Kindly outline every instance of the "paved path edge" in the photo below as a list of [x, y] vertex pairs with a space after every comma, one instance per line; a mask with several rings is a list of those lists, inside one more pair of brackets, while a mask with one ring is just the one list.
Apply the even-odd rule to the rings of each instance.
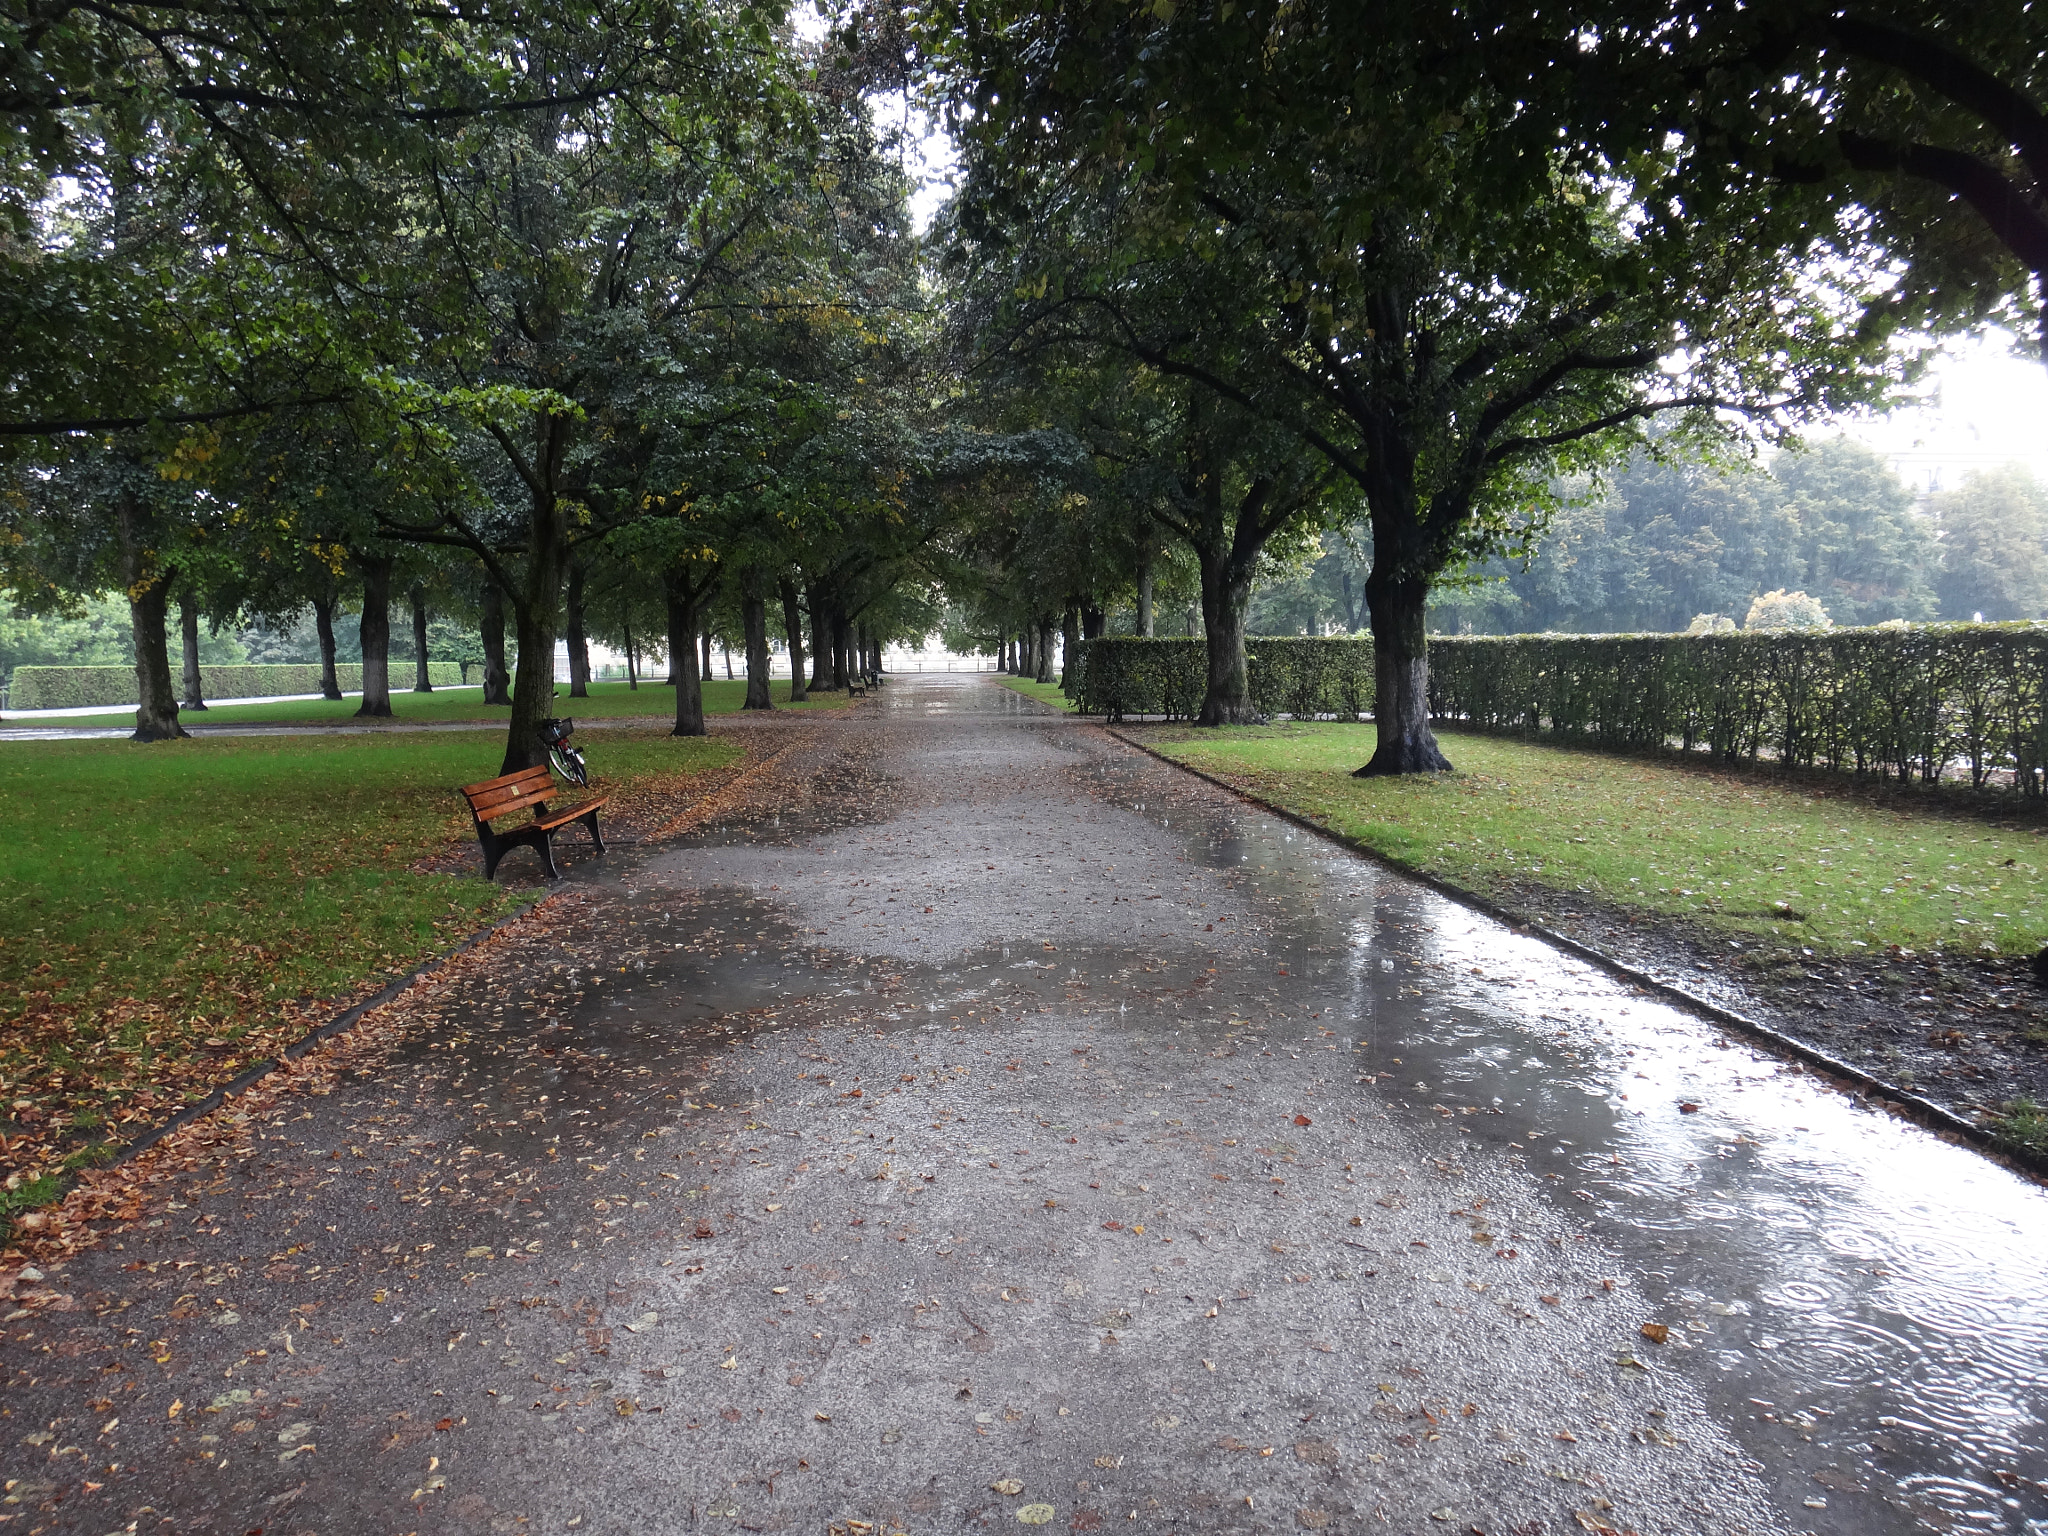
[[2048, 1157], [2010, 1146], [1985, 1127], [1752, 1018], [1651, 975], [1606, 952], [1572, 938], [1490, 898], [1364, 844], [1228, 780], [1171, 757], [1105, 723], [1105, 733], [1140, 752], [1422, 885], [1449, 899], [1544, 941], [1716, 1024], [1732, 1030], [1885, 1103], [1886, 1108], [1947, 1139], [1965, 1142], [1992, 1160], [2048, 1184]]

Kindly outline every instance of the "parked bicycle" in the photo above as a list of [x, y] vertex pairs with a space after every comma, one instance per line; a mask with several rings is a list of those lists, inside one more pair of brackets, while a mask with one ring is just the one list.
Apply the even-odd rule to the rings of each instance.
[[540, 722], [540, 734], [547, 748], [550, 764], [556, 774], [569, 783], [586, 788], [589, 781], [583, 753], [568, 741], [574, 729], [574, 720], [549, 718]]

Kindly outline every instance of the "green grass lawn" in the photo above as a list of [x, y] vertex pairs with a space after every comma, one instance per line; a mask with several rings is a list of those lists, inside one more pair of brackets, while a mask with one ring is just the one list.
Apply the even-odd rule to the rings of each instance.
[[1483, 894], [1500, 896], [1529, 883], [1702, 923], [1715, 929], [1848, 955], [1888, 945], [2021, 955], [2048, 941], [2048, 827], [1989, 821], [1973, 814], [1887, 806], [1760, 777], [1444, 731], [1439, 740], [1458, 771], [1448, 776], [1358, 780], [1349, 775], [1374, 749], [1371, 725], [1304, 724], [1159, 733], [1148, 740], [1166, 754], [1239, 783], [1271, 802], [1316, 820], [1378, 852]]
[[[206, 1090], [304, 1032], [289, 1014], [292, 1000], [335, 998], [372, 979], [400, 974], [528, 897], [468, 875], [413, 873], [408, 866], [473, 834], [457, 786], [497, 775], [504, 742], [499, 730], [388, 735], [196, 739], [145, 746], [122, 742], [29, 742], [0, 747], [0, 1130], [7, 1138], [0, 1166], [17, 1176], [30, 1156], [92, 1158], [106, 1128]], [[742, 749], [718, 738], [675, 739], [644, 730], [578, 732], [602, 789], [627, 789], [732, 763]]]
[[1002, 685], [1069, 713], [1075, 712], [1074, 702], [1065, 695], [1057, 684], [1044, 684], [1018, 677], [998, 673], [997, 681]]
[[[183, 714], [186, 724], [331, 724], [356, 722], [359, 698], [339, 700], [307, 699], [268, 704], [215, 703], [204, 711]], [[674, 692], [660, 683], [643, 681], [636, 691], [623, 681], [592, 682], [588, 699], [570, 699], [566, 684], [558, 686], [557, 712], [579, 720], [649, 716], [673, 718]], [[479, 687], [437, 689], [429, 695], [393, 688], [394, 719], [401, 722], [503, 721], [509, 712], [506, 706], [484, 706]], [[12, 716], [0, 724], [25, 728], [132, 726], [133, 708], [85, 716], [25, 720]], [[705, 712], [710, 715], [738, 713], [744, 701], [745, 681], [718, 679], [702, 682]], [[789, 681], [777, 679], [770, 692], [777, 708], [816, 709], [846, 703], [845, 695], [826, 692], [793, 707], [787, 701]]]

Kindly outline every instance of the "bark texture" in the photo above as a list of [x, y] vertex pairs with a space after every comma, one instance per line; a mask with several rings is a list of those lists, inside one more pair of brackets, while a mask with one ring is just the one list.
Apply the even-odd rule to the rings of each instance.
[[199, 653], [199, 613], [197, 601], [188, 596], [179, 602], [182, 649], [183, 696], [179, 706], [181, 710], [205, 711], [207, 707], [203, 697], [203, 683]]
[[321, 692], [326, 699], [340, 701], [344, 696], [338, 681], [334, 619], [338, 598], [331, 583], [327, 590], [312, 599], [321, 663]]
[[494, 578], [486, 576], [483, 586], [481, 604], [482, 648], [484, 652], [483, 679], [483, 704], [509, 706], [511, 702], [509, 686], [510, 676], [506, 661], [504, 593]]
[[1052, 663], [1052, 639], [1054, 631], [1053, 619], [1048, 615], [1039, 620], [1037, 627], [1037, 654], [1034, 681], [1047, 684], [1053, 682]]
[[745, 646], [746, 688], [743, 710], [773, 710], [770, 694], [770, 654], [767, 627], [766, 583], [764, 574], [758, 566], [749, 565], [740, 572], [741, 611]]
[[570, 698], [584, 698], [589, 696], [588, 686], [590, 669], [584, 610], [585, 571], [581, 561], [570, 563], [568, 573], [565, 612], [565, 628], [570, 676]]
[[363, 585], [362, 605], [359, 623], [363, 680], [362, 700], [356, 715], [360, 717], [382, 718], [392, 716], [389, 687], [390, 590], [394, 561], [389, 555], [364, 555], [357, 558]]
[[167, 625], [169, 588], [174, 572], [157, 564], [146, 544], [146, 512], [132, 493], [123, 492], [116, 507], [122, 578], [129, 600], [138, 689], [136, 727], [131, 739], [142, 743], [179, 738], [188, 735], [178, 722], [176, 697], [169, 667]]
[[784, 573], [778, 584], [786, 638], [791, 662], [791, 676], [790, 703], [803, 702], [809, 697], [805, 669], [806, 663], [798, 585], [790, 575]]
[[1451, 765], [1441, 752], [1431, 729], [1425, 619], [1428, 583], [1421, 580], [1383, 580], [1376, 575], [1368, 579], [1366, 591], [1375, 647], [1375, 718], [1378, 740], [1373, 757], [1353, 775], [1361, 777], [1450, 771]]
[[427, 629], [429, 616], [423, 584], [415, 582], [410, 592], [411, 614], [415, 659], [415, 678], [414, 691], [424, 693], [433, 691], [430, 677]]
[[693, 581], [690, 570], [668, 572], [663, 579], [667, 606], [668, 640], [674, 685], [676, 689], [674, 725], [671, 734], [680, 738], [706, 735], [698, 647], [700, 606], [708, 588]]

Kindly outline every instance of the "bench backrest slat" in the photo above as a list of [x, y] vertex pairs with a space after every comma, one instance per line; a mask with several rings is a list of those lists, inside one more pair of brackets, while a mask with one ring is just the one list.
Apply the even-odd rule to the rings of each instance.
[[491, 821], [553, 797], [554, 793], [552, 777], [546, 766], [541, 765], [462, 788], [477, 819]]

